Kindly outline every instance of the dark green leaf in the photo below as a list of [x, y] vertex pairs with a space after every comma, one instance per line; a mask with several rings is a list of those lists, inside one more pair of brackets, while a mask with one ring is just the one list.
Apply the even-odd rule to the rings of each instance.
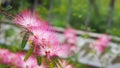
[[22, 50], [25, 46], [27, 42], [29, 37], [29, 33], [27, 31], [24, 35], [21, 45]]
[[37, 61], [38, 65], [41, 65], [41, 61], [42, 57], [38, 56], [37, 57]]
[[32, 46], [28, 51], [24, 59], [25, 62], [30, 56], [33, 52], [34, 48]]

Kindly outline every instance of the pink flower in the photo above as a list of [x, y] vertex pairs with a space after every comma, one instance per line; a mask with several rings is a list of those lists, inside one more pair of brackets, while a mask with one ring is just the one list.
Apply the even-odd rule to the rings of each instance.
[[31, 39], [34, 41], [35, 45], [40, 45], [44, 46], [51, 45], [51, 46], [59, 44], [59, 42], [58, 38], [55, 33], [56, 32], [48, 31], [43, 29], [37, 28], [38, 29], [34, 29], [32, 30], [33, 36]]
[[77, 53], [78, 51], [78, 49], [76, 45], [75, 45], [77, 40], [76, 31], [74, 29], [70, 28], [69, 28], [65, 30], [64, 33], [67, 43], [70, 47], [71, 51], [74, 51], [72, 52]]
[[[26, 62], [24, 62], [25, 53], [13, 53], [7, 50], [1, 49], [0, 48], [1, 53], [0, 51], [0, 63], [5, 64], [10, 64], [14, 65], [19, 68], [47, 68], [46, 63], [45, 64], [42, 60], [41, 62], [43, 63], [39, 66], [37, 64], [36, 58], [32, 55], [30, 56]], [[64, 45], [65, 46], [62, 46], [55, 48], [52, 49], [52, 47], [49, 53], [50, 57], [53, 57], [57, 55], [60, 56], [64, 56], [68, 53], [65, 52], [70, 52], [68, 50], [69, 48]], [[68, 65], [67, 62], [62, 60], [61, 63], [62, 67], [65, 68], [73, 68], [73, 66], [72, 65]], [[57, 67], [59, 68], [58, 65]], [[42, 49], [41, 51], [43, 51]]]
[[[26, 28], [26, 29], [31, 30], [31, 28], [37, 28], [46, 24], [43, 24], [42, 20], [40, 20], [38, 16], [37, 13], [34, 12], [31, 12], [30, 10], [25, 10], [23, 12], [19, 14], [15, 17], [15, 19], [13, 20], [15, 22], [15, 24], [20, 25], [24, 28]], [[42, 24], [43, 24], [43, 25]]]
[[75, 45], [77, 40], [76, 33], [76, 31], [74, 29], [70, 28], [69, 28], [65, 30], [64, 34], [66, 39], [68, 43], [73, 44]]
[[72, 56], [73, 52], [71, 50], [71, 46], [70, 46], [66, 44], [62, 44], [64, 45], [60, 45], [60, 46], [56, 48], [57, 53], [56, 51], [57, 56], [61, 57], [62, 58], [67, 58], [71, 56]]
[[42, 62], [42, 63], [39, 67], [38, 65], [35, 57], [33, 56], [29, 57], [29, 58], [25, 63], [24, 60], [25, 54], [23, 53], [13, 53], [5, 49], [0, 49], [0, 63], [3, 64], [14, 65], [18, 68], [47, 68], [45, 64]]
[[21, 53], [17, 53], [16, 55], [18, 56], [14, 62], [14, 64], [21, 68], [45, 68], [47, 67], [43, 64], [42, 60], [41, 62], [42, 62], [40, 66], [38, 66], [35, 56], [34, 58], [33, 55], [29, 57], [27, 61], [24, 61], [25, 54]]
[[107, 35], [103, 35], [97, 39], [99, 40], [97, 41], [100, 41], [102, 46], [104, 47], [108, 46], [106, 44], [110, 42], [110, 37]]
[[31, 39], [33, 42], [35, 46], [34, 49], [36, 50], [34, 50], [36, 54], [39, 54], [41, 56], [46, 56], [48, 59], [54, 56], [60, 57], [64, 57], [64, 58], [68, 57], [68, 53], [70, 52], [70, 46], [65, 45], [61, 45], [59, 41], [57, 36], [56, 36], [55, 32], [50, 31], [52, 32], [48, 31], [39, 29], [36, 29], [32, 31], [33, 33], [33, 35]]
[[104, 49], [108, 46], [108, 44], [110, 41], [110, 39], [108, 35], [103, 35], [97, 39], [98, 40], [93, 43], [93, 44], [95, 48], [95, 50], [96, 50], [102, 53], [103, 51], [104, 53]]
[[93, 44], [96, 51], [102, 53], [104, 50], [104, 48], [101, 44], [101, 42], [97, 41], [96, 40]]
[[[54, 37], [50, 36], [49, 37], [46, 37], [46, 38], [44, 37], [45, 34], [44, 35], [42, 35], [42, 37], [43, 39], [42, 39], [41, 38], [39, 39], [38, 37], [38, 39], [40, 41], [40, 45], [35, 45], [35, 51], [36, 51], [36, 53], [38, 53], [40, 56], [46, 56], [48, 59], [52, 57], [57, 56], [57, 57], [64, 57], [64, 58], [67, 58], [69, 54], [68, 54], [70, 52], [70, 46], [60, 45], [59, 42], [54, 37], [56, 37], [54, 36]], [[47, 40], [47, 39], [50, 39], [50, 40]], [[47, 33], [46, 33], [47, 34]], [[49, 34], [48, 34], [49, 35]], [[44, 38], [43, 37], [44, 37]], [[40, 39], [41, 39], [41, 40]], [[38, 43], [37, 44], [38, 44]]]

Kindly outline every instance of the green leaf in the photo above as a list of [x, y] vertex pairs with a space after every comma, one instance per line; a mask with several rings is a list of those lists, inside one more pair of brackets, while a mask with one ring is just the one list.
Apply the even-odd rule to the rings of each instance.
[[0, 64], [0, 68], [6, 68], [8, 67], [4, 64]]
[[13, 35], [14, 33], [14, 29], [12, 28], [8, 29], [5, 31], [5, 37], [9, 37]]
[[58, 58], [54, 58], [53, 61], [56, 65], [57, 63], [59, 67], [62, 68], [61, 63], [60, 63]]
[[28, 40], [29, 36], [29, 32], [26, 32], [24, 35], [21, 45], [22, 50], [25, 46]]
[[55, 66], [56, 66], [54, 61], [51, 61], [50, 64], [50, 68], [55, 68]]
[[33, 52], [34, 48], [32, 46], [28, 51], [24, 59], [25, 62], [30, 56]]
[[42, 57], [38, 56], [37, 55], [37, 59], [36, 57], [38, 65], [42, 65], [41, 64]]

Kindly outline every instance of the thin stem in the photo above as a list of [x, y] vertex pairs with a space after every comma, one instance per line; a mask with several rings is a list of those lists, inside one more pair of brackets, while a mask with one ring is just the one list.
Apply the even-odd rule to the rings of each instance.
[[88, 26], [89, 24], [92, 11], [92, 8], [93, 0], [89, 0], [89, 4], [88, 13], [87, 17], [85, 21], [85, 30], [88, 31]]
[[69, 6], [68, 10], [68, 13], [66, 17], [66, 26], [69, 27], [70, 27], [70, 19], [72, 12], [72, 0], [69, 0], [68, 8]]
[[113, 18], [112, 20], [113, 16], [114, 8], [115, 0], [111, 0], [110, 5], [109, 18], [106, 28], [106, 32], [108, 33], [108, 31], [110, 28], [112, 24]]
[[97, 3], [96, 5], [96, 1], [93, 1], [93, 6], [96, 17], [99, 17], [99, 8]]
[[52, 12], [53, 8], [54, 0], [50, 0], [50, 5], [48, 15], [48, 20], [51, 24], [52, 18]]
[[34, 0], [33, 12], [34, 11], [35, 11], [38, 5], [38, 0]]

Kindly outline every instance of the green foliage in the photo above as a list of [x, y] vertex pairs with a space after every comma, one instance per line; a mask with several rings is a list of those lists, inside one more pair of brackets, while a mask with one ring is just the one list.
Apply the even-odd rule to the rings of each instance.
[[58, 64], [59, 67], [62, 68], [62, 67], [58, 58], [54, 58], [53, 61], [54, 62], [57, 64]]
[[25, 55], [24, 61], [28, 61], [27, 60], [31, 55], [33, 52], [34, 48], [32, 46], [27, 52], [26, 57]]
[[[110, 0], [102, 0], [98, 1], [95, 1], [95, 5], [93, 5], [92, 11], [91, 15], [92, 15], [90, 19], [90, 24], [89, 22], [88, 28], [90, 28], [90, 30], [89, 31], [101, 33], [104, 33], [106, 30], [106, 26], [108, 21], [109, 15], [109, 10]], [[84, 27], [84, 23], [87, 17], [88, 12], [89, 2], [88, 0], [73, 0], [72, 7], [72, 14], [70, 19], [70, 23], [72, 26], [73, 27], [77, 29], [82, 29], [82, 30], [86, 29]], [[61, 0], [59, 1], [54, 1], [54, 6], [52, 12], [52, 16], [53, 16], [52, 20], [52, 24], [56, 26], [63, 27], [65, 27], [65, 23], [66, 17], [68, 10], [68, 0]], [[113, 27], [117, 29], [120, 27], [117, 25], [120, 25], [119, 22], [120, 12], [119, 14], [120, 10], [119, 8], [120, 4], [119, 6], [118, 2], [119, 4], [119, 0], [116, 0], [115, 5], [114, 13], [113, 18], [113, 22], [112, 26], [109, 30], [113, 29]], [[43, 2], [47, 5], [42, 4], [44, 5], [42, 7], [46, 8], [46, 11], [45, 10], [46, 15], [47, 16], [47, 13], [46, 12], [50, 12], [49, 11], [49, 7], [48, 7], [50, 2], [49, 1], [45, 1]], [[113, 34], [119, 36], [120, 34], [116, 33], [118, 34], [115, 34], [116, 32], [115, 33], [111, 31], [110, 34]], [[40, 10], [41, 11], [43, 12], [43, 13], [40, 12], [41, 15], [44, 15], [44, 12], [45, 11]], [[46, 18], [48, 17], [44, 17], [44, 18], [48, 19]], [[38, 9], [40, 9], [39, 7]], [[117, 31], [119, 31], [118, 29]]]
[[82, 35], [83, 38], [89, 38], [89, 35], [87, 34]]
[[[110, 8], [109, 4], [110, 6], [110, 0], [93, 0], [95, 1], [92, 8], [92, 11], [89, 26], [88, 24], [89, 31], [101, 33], [104, 33], [106, 31], [106, 27], [110, 13], [109, 12]], [[71, 6], [72, 4], [72, 13], [70, 19], [70, 25], [74, 28], [82, 30], [86, 29], [85, 28], [84, 23], [87, 17], [89, 10], [88, 11], [89, 7], [89, 0], [73, 0]], [[68, 10], [69, 6], [68, 5], [69, 0], [54, 0], [53, 3], [52, 16], [52, 20], [51, 20], [53, 25], [60, 27], [65, 27], [66, 25], [66, 17]], [[2, 9], [6, 10], [8, 13], [13, 14], [17, 14], [15, 13], [23, 10], [27, 8], [30, 8], [34, 6], [32, 2], [29, 0], [22, 0], [18, 1], [10, 0], [13, 2], [11, 2], [12, 4], [6, 7], [2, 7]], [[115, 5], [113, 19], [112, 27], [109, 29], [109, 33], [113, 35], [120, 36], [119, 32], [118, 28], [119, 30], [119, 28], [120, 22], [119, 24], [120, 13], [119, 13], [120, 11], [119, 6], [120, 6], [119, 2], [120, 2], [119, 0], [115, 0]], [[38, 4], [37, 9], [36, 9], [38, 13], [39, 13], [42, 18], [48, 20], [48, 15], [50, 6], [50, 2], [49, 0], [45, 0], [39, 3], [41, 4]], [[1, 13], [0, 17], [3, 17]], [[113, 30], [114, 29], [115, 29], [117, 30]], [[117, 33], [116, 31], [117, 31], [118, 31]]]
[[7, 66], [3, 64], [0, 64], [0, 68], [7, 68]]
[[55, 68], [55, 63], [56, 62], [52, 61], [49, 63], [50, 65], [49, 64], [50, 68]]
[[5, 7], [7, 8], [2, 8], [2, 10], [7, 11], [13, 8], [11, 7], [13, 6], [8, 5], [10, 6]]
[[42, 65], [41, 64], [42, 57], [40, 56], [38, 56], [36, 57], [38, 65]]
[[27, 31], [24, 35], [21, 45], [22, 50], [25, 46], [28, 40], [29, 36], [29, 32]]
[[86, 68], [86, 65], [78, 62], [76, 61], [69, 61], [72, 65], [73, 63], [74, 68]]
[[114, 28], [113, 27], [110, 31], [109, 29], [109, 33], [115, 36], [116, 36], [116, 35], [120, 37], [120, 31], [118, 29]]
[[13, 52], [21, 51], [20, 47], [19, 47], [12, 45], [11, 46], [9, 45], [4, 44], [0, 43], [0, 48], [3, 48], [8, 49]]
[[9, 37], [13, 35], [14, 33], [14, 29], [12, 27], [11, 29], [7, 29], [5, 32], [5, 37]]

